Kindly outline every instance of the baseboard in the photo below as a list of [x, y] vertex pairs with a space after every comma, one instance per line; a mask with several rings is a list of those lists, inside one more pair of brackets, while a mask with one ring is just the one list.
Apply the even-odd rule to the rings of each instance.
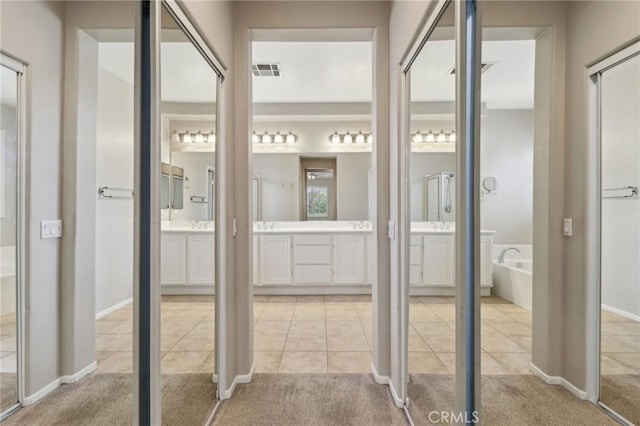
[[403, 399], [399, 397], [395, 389], [391, 380], [390, 379], [388, 384], [390, 391], [396, 407], [401, 408], [405, 406]]
[[61, 377], [61, 383], [66, 384], [74, 383], [80, 380], [97, 369], [97, 361], [94, 361], [89, 365], [72, 375], [65, 375]]
[[46, 396], [51, 392], [58, 388], [62, 383], [62, 378], [57, 378], [49, 384], [39, 390], [31, 395], [24, 398], [22, 402], [22, 406], [27, 406], [32, 405], [36, 403]]
[[582, 400], [587, 400], [587, 395], [586, 391], [581, 390], [571, 383], [562, 377], [558, 376], [550, 376], [545, 373], [532, 363], [530, 363], [530, 371], [546, 383], [552, 385], [557, 385], [561, 386], [578, 398]]
[[373, 376], [375, 382], [379, 384], [383, 384], [387, 385], [391, 382], [388, 376], [383, 376], [379, 375], [375, 366], [373, 362], [371, 364], [371, 372]]
[[616, 314], [631, 320], [638, 322], [640, 322], [640, 315], [636, 315], [617, 308], [612, 307], [608, 305], [602, 304], [602, 309], [609, 312]]
[[250, 373], [245, 375], [237, 375], [234, 379], [229, 389], [222, 391], [220, 395], [221, 400], [229, 399], [233, 394], [237, 385], [242, 384], [250, 383], [255, 370], [255, 362], [254, 362], [251, 369]]
[[98, 319], [102, 318], [107, 315], [120, 309], [125, 306], [126, 306], [132, 303], [133, 299], [129, 298], [108, 308], [97, 313], [96, 314], [96, 319]]

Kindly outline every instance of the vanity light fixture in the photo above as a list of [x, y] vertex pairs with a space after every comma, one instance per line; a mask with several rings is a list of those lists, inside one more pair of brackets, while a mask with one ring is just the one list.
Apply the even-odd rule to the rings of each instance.
[[456, 142], [456, 136], [455, 129], [452, 129], [451, 133], [450, 133], [448, 141], [451, 142]]
[[183, 134], [182, 138], [182, 142], [185, 143], [191, 143], [193, 142], [191, 134], [188, 130]]
[[336, 131], [329, 136], [329, 140], [331, 144], [359, 144], [372, 143], [373, 139], [372, 134], [367, 134], [360, 131], [355, 135], [348, 131], [343, 134], [338, 133], [338, 131]]
[[443, 143], [447, 141], [447, 139], [446, 135], [442, 129], [441, 128], [441, 132], [438, 135], [437, 141], [441, 143]]
[[183, 133], [179, 133], [175, 130], [172, 134], [172, 142], [191, 143], [216, 143], [216, 134], [212, 131], [203, 133], [201, 130], [196, 133], [192, 133], [188, 130]]
[[435, 141], [435, 137], [432, 131], [430, 129], [428, 133], [426, 136], [425, 142], [430, 143], [436, 142]]
[[298, 140], [298, 136], [294, 134], [290, 131], [284, 134], [278, 131], [274, 134], [270, 134], [267, 130], [262, 134], [257, 134], [256, 131], [253, 131], [251, 138], [253, 144], [295, 144]]
[[174, 130], [172, 134], [172, 142], [180, 142], [181, 140], [180, 136], [177, 131]]
[[214, 132], [210, 132], [207, 137], [207, 143], [212, 143], [212, 144], [216, 143], [216, 134]]
[[421, 143], [445, 143], [447, 142], [454, 143], [456, 140], [455, 128], [450, 134], [445, 133], [442, 129], [438, 134], [434, 134], [430, 129], [426, 135], [425, 135], [419, 130], [415, 133], [411, 135], [411, 139], [412, 143], [420, 144]]
[[199, 131], [198, 131], [195, 136], [194, 141], [196, 143], [202, 143], [204, 142], [204, 138], [201, 132]]
[[423, 143], [424, 141], [424, 139], [422, 134], [419, 130], [413, 135], [412, 140], [412, 142], [415, 143]]

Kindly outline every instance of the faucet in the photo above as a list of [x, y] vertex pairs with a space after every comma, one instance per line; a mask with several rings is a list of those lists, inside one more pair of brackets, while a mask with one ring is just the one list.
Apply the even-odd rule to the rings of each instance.
[[504, 258], [507, 252], [511, 250], [516, 250], [519, 254], [521, 250], [516, 247], [510, 247], [503, 250], [498, 257], [498, 261], [497, 262], [501, 264], [504, 263]]

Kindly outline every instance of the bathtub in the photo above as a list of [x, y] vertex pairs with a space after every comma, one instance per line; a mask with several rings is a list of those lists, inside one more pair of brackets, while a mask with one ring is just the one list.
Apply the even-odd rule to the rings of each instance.
[[492, 293], [502, 298], [526, 309], [532, 311], [532, 261], [527, 259], [515, 259], [513, 260], [506, 260], [502, 264], [494, 260], [493, 269], [493, 284]]

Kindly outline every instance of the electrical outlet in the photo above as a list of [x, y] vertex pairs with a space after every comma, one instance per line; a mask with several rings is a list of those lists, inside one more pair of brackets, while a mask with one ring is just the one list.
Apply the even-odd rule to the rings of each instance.
[[572, 225], [572, 218], [564, 218], [563, 221], [563, 235], [569, 237], [573, 236]]

